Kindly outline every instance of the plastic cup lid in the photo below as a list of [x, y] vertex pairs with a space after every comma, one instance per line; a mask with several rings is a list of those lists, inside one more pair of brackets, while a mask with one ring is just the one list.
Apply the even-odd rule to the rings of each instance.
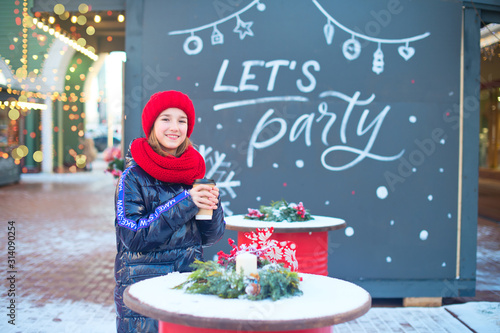
[[208, 179], [204, 178], [202, 179], [196, 179], [193, 184], [215, 184], [215, 181], [212, 179]]

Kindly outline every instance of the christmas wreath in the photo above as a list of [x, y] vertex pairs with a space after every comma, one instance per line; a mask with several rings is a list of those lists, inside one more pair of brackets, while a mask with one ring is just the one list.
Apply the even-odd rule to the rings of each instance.
[[270, 206], [261, 206], [259, 210], [250, 208], [248, 208], [248, 214], [245, 215], [245, 219], [265, 221], [281, 222], [285, 221], [290, 222], [302, 222], [314, 219], [310, 214], [308, 209], [305, 209], [302, 202], [298, 204], [292, 203], [288, 203], [284, 200], [279, 200], [281, 201], [272, 202]]
[[103, 158], [105, 162], [109, 162], [107, 168], [104, 172], [112, 174], [115, 179], [120, 177], [124, 170], [124, 166], [125, 162], [121, 155], [121, 149], [116, 147], [111, 147], [105, 149], [103, 153]]
[[[270, 239], [274, 228], [268, 229], [257, 229], [257, 233], [246, 233], [245, 236], [254, 242], [248, 245], [244, 244], [237, 247], [232, 239], [227, 239], [232, 249], [228, 255], [221, 250], [218, 254], [218, 262], [210, 261], [204, 262], [196, 261], [191, 265], [196, 270], [190, 274], [185, 282], [175, 287], [175, 289], [181, 289], [188, 293], [215, 295], [222, 298], [244, 298], [252, 300], [260, 300], [269, 298], [274, 301], [281, 298], [294, 296], [303, 294], [299, 287], [300, 278], [296, 272], [298, 265], [295, 255], [295, 244], [290, 242], [280, 242]], [[257, 273], [245, 274], [243, 270], [236, 271], [238, 256], [244, 253], [249, 253], [257, 257]]]
[[107, 168], [104, 172], [112, 174], [115, 179], [119, 178], [123, 172], [124, 168], [124, 159], [114, 158], [113, 160], [109, 162]]

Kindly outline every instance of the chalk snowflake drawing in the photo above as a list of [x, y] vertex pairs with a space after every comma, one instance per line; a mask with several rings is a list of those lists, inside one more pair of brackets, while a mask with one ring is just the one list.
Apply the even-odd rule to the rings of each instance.
[[430, 35], [429, 31], [420, 35], [402, 39], [384, 39], [367, 36], [356, 32], [346, 27], [333, 18], [319, 3], [317, 0], [311, 0], [314, 4], [327, 19], [327, 22], [323, 28], [323, 32], [328, 45], [332, 44], [335, 32], [335, 26], [336, 26], [352, 36], [343, 43], [342, 50], [344, 57], [349, 60], [354, 60], [358, 58], [361, 53], [361, 45], [358, 39], [363, 39], [378, 44], [377, 50], [374, 52], [373, 56], [372, 71], [378, 75], [384, 71], [384, 55], [381, 46], [383, 44], [403, 44], [397, 48], [400, 55], [406, 61], [411, 59], [415, 53], [415, 49], [409, 46], [409, 43], [424, 39]]
[[[214, 152], [212, 147], [207, 147], [204, 145], [200, 145], [198, 150], [206, 162], [207, 169], [205, 177], [209, 179], [215, 179], [217, 186], [220, 190], [220, 197], [222, 198], [228, 194], [233, 199], [238, 197], [233, 188], [241, 185], [240, 180], [233, 180], [235, 173], [234, 171], [229, 169], [231, 166], [231, 162], [225, 162], [226, 154], [215, 151]], [[233, 215], [233, 212], [229, 209], [230, 201], [221, 201], [225, 214], [229, 216]]]
[[196, 32], [211, 28], [213, 29], [211, 37], [211, 45], [224, 44], [224, 36], [217, 28], [217, 26], [236, 17], [236, 25], [232, 32], [238, 33], [241, 41], [247, 36], [255, 36], [251, 28], [253, 24], [253, 21], [244, 22], [239, 16], [244, 13], [256, 5], [257, 9], [262, 12], [266, 9], [266, 5], [260, 2], [260, 0], [253, 0], [252, 2], [242, 9], [231, 15], [217, 21], [205, 25], [190, 29], [173, 31], [169, 32], [169, 35], [191, 34], [186, 39], [183, 45], [184, 52], [189, 55], [195, 55], [200, 53], [203, 48], [203, 42], [201, 38], [194, 33]]

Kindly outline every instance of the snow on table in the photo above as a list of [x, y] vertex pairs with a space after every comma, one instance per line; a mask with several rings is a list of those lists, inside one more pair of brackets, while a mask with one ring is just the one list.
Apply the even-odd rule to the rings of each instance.
[[225, 219], [227, 229], [241, 231], [249, 231], [258, 228], [274, 228], [275, 232], [298, 232], [321, 231], [326, 231], [344, 228], [346, 224], [343, 219], [331, 217], [315, 215], [311, 216], [315, 219], [302, 222], [289, 222], [285, 221], [281, 222], [265, 221], [245, 219], [243, 215], [234, 215], [226, 218]]
[[167, 275], [138, 282], [129, 287], [128, 294], [137, 300], [143, 305], [157, 309], [156, 313], [163, 312], [168, 314], [168, 318], [192, 316], [198, 318], [198, 322], [208, 319], [217, 319], [241, 322], [264, 321], [278, 322], [283, 321], [305, 322], [320, 318], [329, 325], [337, 324], [361, 316], [369, 310], [371, 303], [371, 298], [368, 292], [352, 283], [319, 275], [305, 274], [299, 274], [303, 279], [299, 285], [304, 295], [285, 298], [275, 301], [269, 300], [253, 301], [245, 299], [223, 299], [213, 295], [190, 294], [172, 288], [187, 280], [189, 273], [179, 273], [175, 272]]

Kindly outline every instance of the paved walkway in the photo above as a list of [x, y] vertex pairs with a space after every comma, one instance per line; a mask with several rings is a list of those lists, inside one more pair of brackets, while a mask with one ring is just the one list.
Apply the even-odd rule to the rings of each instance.
[[[114, 187], [112, 175], [104, 174], [104, 162], [100, 161], [93, 172], [73, 174], [37, 175], [24, 175], [20, 184], [0, 188], [0, 205], [2, 213], [2, 228], [7, 231], [7, 221], [15, 221], [16, 233], [16, 267], [17, 271], [16, 290], [16, 326], [6, 325], [5, 310], [0, 312], [0, 332], [44, 333], [49, 332], [89, 332], [102, 333], [115, 331], [113, 292], [114, 283], [113, 274], [114, 257], [116, 253], [113, 209]], [[1, 248], [5, 248], [6, 237], [1, 236]], [[6, 304], [5, 293], [2, 289], [2, 304]]]
[[[13, 221], [16, 229], [15, 270], [16, 326], [8, 324], [8, 303], [11, 298], [7, 294], [10, 282], [2, 278], [0, 321], [0, 332], [44, 333], [48, 332], [95, 333], [115, 332], [113, 293], [113, 264], [115, 253], [114, 213], [113, 209], [114, 181], [111, 176], [103, 173], [105, 162], [97, 161], [92, 172], [74, 174], [40, 175], [23, 175], [21, 183], [0, 188], [0, 209], [2, 213], [0, 247], [6, 250], [8, 221]], [[479, 219], [478, 290], [476, 297], [470, 298], [444, 299], [445, 306], [437, 308], [403, 308], [397, 303], [374, 303], [374, 307], [364, 316], [354, 321], [336, 326], [334, 332], [500, 332], [500, 302], [500, 224], [486, 219]], [[4, 259], [2, 272], [11, 271]]]

